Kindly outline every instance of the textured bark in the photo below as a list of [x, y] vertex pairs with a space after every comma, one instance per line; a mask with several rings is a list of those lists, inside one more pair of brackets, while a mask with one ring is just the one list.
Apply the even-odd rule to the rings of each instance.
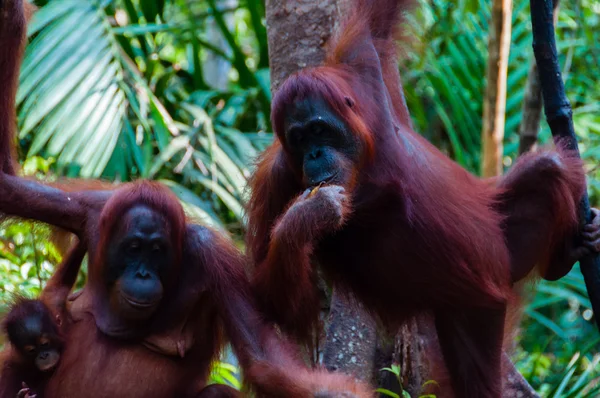
[[505, 375], [503, 385], [503, 398], [539, 398], [539, 396], [516, 369], [508, 356], [505, 354], [503, 358], [503, 374]]
[[375, 384], [377, 387], [386, 389], [392, 391], [400, 391], [399, 384], [396, 376], [390, 372], [382, 370], [394, 363], [395, 343], [395, 336], [391, 336], [380, 329], [376, 329], [377, 335], [374, 369], [376, 375], [375, 380]]
[[[403, 387], [412, 396], [418, 396], [421, 394], [423, 385], [430, 377], [434, 373], [431, 364], [435, 362], [435, 353], [440, 351], [436, 347], [432, 347], [433, 344], [437, 345], [437, 337], [433, 324], [433, 318], [423, 315], [411, 319], [401, 327], [399, 332], [396, 337], [395, 351], [396, 355], [396, 362], [400, 365]], [[437, 354], [438, 360], [444, 360], [441, 356]]]
[[[448, 385], [449, 380], [433, 322], [433, 316], [429, 314], [423, 314], [414, 318], [402, 327], [396, 338], [394, 361], [400, 365], [402, 373], [403, 388], [413, 396], [427, 393], [436, 394], [441, 398], [452, 398], [453, 394], [446, 390], [441, 390], [433, 384], [423, 389], [423, 383], [431, 379], [442, 385]], [[503, 354], [502, 366], [503, 380], [503, 398], [539, 398], [539, 396], [516, 369], [507, 354]]]
[[373, 320], [362, 308], [359, 304], [348, 302], [342, 294], [337, 294], [334, 289], [331, 301], [326, 338], [323, 355], [323, 363], [328, 370], [344, 372], [364, 381], [372, 383], [375, 373], [374, 369], [376, 350], [376, 330]]
[[337, 13], [335, 0], [318, 1], [306, 0], [266, 0], [266, 13], [271, 81], [271, 88], [274, 93], [281, 83], [288, 75], [301, 68], [320, 64], [324, 59], [324, 45], [331, 35]]
[[489, 51], [486, 78], [487, 85], [484, 100], [482, 139], [483, 158], [482, 163], [482, 174], [485, 178], [502, 174], [502, 159], [505, 116], [507, 73], [508, 59], [510, 47], [511, 29], [512, 0], [493, 0], [488, 45]]

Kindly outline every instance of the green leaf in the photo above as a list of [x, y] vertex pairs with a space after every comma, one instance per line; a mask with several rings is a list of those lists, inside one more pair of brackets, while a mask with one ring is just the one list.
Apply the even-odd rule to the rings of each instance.
[[381, 388], [379, 388], [375, 390], [376, 392], [384, 394], [386, 396], [392, 397], [395, 398], [400, 398], [400, 395], [397, 394], [387, 389]]
[[58, 156], [57, 161], [59, 168], [75, 165], [84, 177], [97, 177], [101, 175], [111, 157], [123, 127], [123, 121], [127, 114], [127, 104], [120, 89], [123, 73], [119, 63], [118, 49], [115, 45], [106, 14], [94, 3], [87, 1], [63, 1], [54, 0], [38, 11], [30, 33], [37, 33], [25, 53], [18, 95], [20, 137], [25, 138], [31, 137], [29, 156], [44, 152], [51, 156]]

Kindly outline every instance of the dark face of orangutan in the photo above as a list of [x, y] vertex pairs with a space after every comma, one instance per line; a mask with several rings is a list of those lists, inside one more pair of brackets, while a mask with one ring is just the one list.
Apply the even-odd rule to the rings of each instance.
[[106, 275], [106, 281], [112, 309], [124, 319], [137, 320], [145, 320], [152, 316], [163, 298], [165, 278], [174, 260], [174, 250], [167, 224], [162, 216], [148, 207], [139, 205], [130, 209], [124, 216], [111, 240], [107, 254]]
[[55, 368], [60, 359], [62, 345], [62, 341], [59, 336], [57, 327], [49, 311], [41, 305], [31, 301], [23, 317], [12, 321], [7, 326], [7, 333], [11, 342], [27, 363], [32, 365], [42, 372], [48, 372]]
[[323, 184], [332, 184], [344, 186], [350, 182], [352, 170], [359, 161], [361, 149], [360, 144], [355, 135], [349, 129], [346, 124], [331, 108], [322, 98], [306, 98], [295, 102], [287, 108], [284, 126], [285, 130], [284, 135], [287, 147], [290, 151], [296, 165], [301, 168], [303, 176], [303, 182], [307, 188]]

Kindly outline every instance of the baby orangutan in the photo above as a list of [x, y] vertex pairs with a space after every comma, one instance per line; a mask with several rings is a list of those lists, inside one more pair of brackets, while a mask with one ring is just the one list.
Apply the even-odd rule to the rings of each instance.
[[43, 384], [58, 364], [63, 346], [63, 341], [59, 325], [55, 320], [50, 310], [41, 300], [19, 299], [7, 315], [4, 325], [4, 329], [12, 346], [7, 350], [3, 365], [2, 378], [6, 381], [2, 384], [7, 391], [2, 391], [2, 397], [27, 397], [35, 397], [34, 391], [43, 391]]
[[46, 383], [59, 363], [64, 345], [64, 336], [70, 323], [64, 303], [75, 281], [86, 251], [85, 245], [78, 243], [66, 257], [64, 262], [60, 265], [47, 283], [39, 299], [31, 299], [19, 298], [11, 308], [4, 320], [3, 328], [11, 345], [2, 352], [2, 367], [0, 375], [0, 398], [41, 398]]

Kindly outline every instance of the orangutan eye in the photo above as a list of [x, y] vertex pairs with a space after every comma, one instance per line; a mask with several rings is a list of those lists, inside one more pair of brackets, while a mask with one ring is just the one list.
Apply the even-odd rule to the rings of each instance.
[[133, 250], [134, 251], [140, 248], [141, 244], [140, 244], [139, 240], [135, 239], [131, 241], [129, 245], [129, 249]]
[[24, 348], [25, 352], [29, 354], [33, 353], [35, 350], [35, 346], [31, 345], [26, 345]]

